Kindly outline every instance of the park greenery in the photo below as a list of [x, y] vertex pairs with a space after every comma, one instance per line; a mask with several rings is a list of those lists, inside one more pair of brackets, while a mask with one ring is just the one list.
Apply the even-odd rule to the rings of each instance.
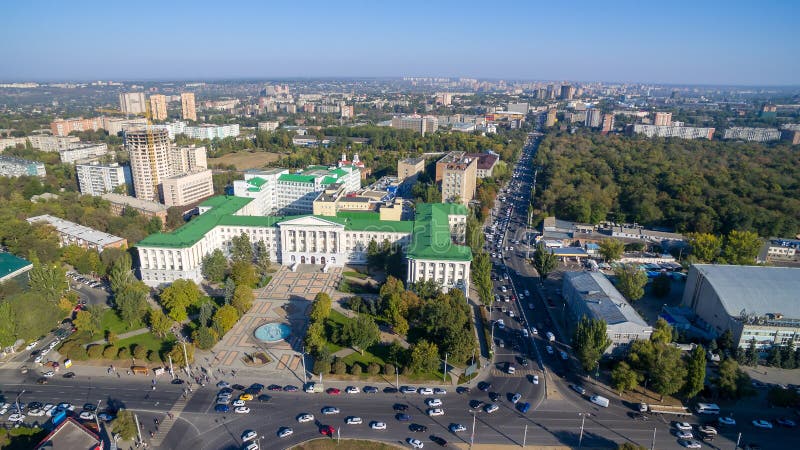
[[544, 243], [539, 242], [537, 245], [533, 255], [531, 262], [542, 280], [546, 280], [549, 274], [557, 267], [558, 259], [552, 250], [547, 248]]
[[761, 143], [671, 139], [648, 139], [615, 135], [553, 133], [543, 139], [536, 156], [536, 164], [543, 168], [537, 180], [536, 203], [541, 215], [557, 215], [561, 218], [589, 223], [606, 221], [636, 223], [650, 227], [668, 227], [678, 231], [727, 235], [733, 231], [751, 231], [760, 236], [794, 236], [800, 228], [800, 193], [795, 182], [800, 176], [800, 154], [784, 143], [767, 145]]
[[628, 264], [626, 265], [619, 265], [615, 267], [614, 272], [616, 279], [616, 287], [623, 296], [628, 300], [633, 302], [642, 298], [645, 292], [645, 286], [648, 281], [647, 273], [635, 264]]

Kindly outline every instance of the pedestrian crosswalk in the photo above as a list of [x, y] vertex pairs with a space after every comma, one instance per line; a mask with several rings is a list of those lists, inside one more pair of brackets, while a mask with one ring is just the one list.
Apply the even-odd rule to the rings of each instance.
[[541, 375], [540, 371], [532, 369], [525, 369], [523, 370], [517, 369], [514, 374], [508, 374], [507, 372], [496, 369], [492, 369], [490, 373], [495, 377], [525, 377], [529, 375]]
[[190, 392], [187, 392], [185, 396], [183, 395], [176, 401], [163, 419], [161, 419], [157, 431], [151, 440], [151, 448], [159, 448], [168, 434], [177, 419], [185, 407], [196, 391], [194, 390]]

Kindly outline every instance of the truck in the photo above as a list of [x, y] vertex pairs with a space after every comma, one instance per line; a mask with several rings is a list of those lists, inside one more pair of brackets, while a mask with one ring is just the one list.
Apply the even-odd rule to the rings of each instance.
[[321, 393], [324, 391], [324, 387], [322, 383], [310, 382], [308, 382], [304, 387], [304, 391], [307, 393]]
[[647, 412], [653, 414], [661, 414], [678, 415], [680, 416], [685, 415], [691, 415], [691, 411], [687, 407], [681, 406], [659, 405], [653, 405], [645, 403], [639, 403], [639, 412]]

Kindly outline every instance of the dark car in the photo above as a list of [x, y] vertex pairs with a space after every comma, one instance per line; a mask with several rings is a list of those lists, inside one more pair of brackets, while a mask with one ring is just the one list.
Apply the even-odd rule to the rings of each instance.
[[263, 384], [257, 383], [253, 383], [250, 387], [250, 389], [254, 389], [263, 390], [265, 386]]
[[371, 386], [365, 386], [362, 391], [365, 393], [373, 394], [378, 392], [378, 388]]
[[171, 384], [177, 385], [184, 384], [184, 380], [177, 378], [173, 380], [172, 379]]
[[230, 411], [230, 409], [228, 405], [222, 404], [217, 404], [215, 407], [215, 411], [218, 412], [225, 413]]
[[244, 386], [240, 384], [235, 384], [231, 386], [231, 387], [236, 390], [243, 391], [246, 389], [245, 386]]
[[425, 432], [429, 429], [425, 426], [420, 424], [412, 423], [413, 424], [409, 425], [409, 430], [413, 432]]
[[471, 393], [471, 389], [468, 387], [459, 387], [455, 390], [459, 394], [467, 394]]
[[262, 394], [257, 397], [257, 398], [259, 402], [268, 402], [271, 400], [271, 396], [264, 394]]
[[442, 447], [446, 447], [447, 445], [447, 441], [443, 438], [435, 435], [431, 435], [430, 437], [431, 441], [432, 441], [438, 444], [438, 445]]
[[245, 393], [250, 395], [255, 396], [259, 395], [261, 393], [261, 389], [257, 389], [252, 387], [250, 387], [245, 390]]
[[33, 401], [28, 404], [28, 409], [40, 409], [44, 406], [43, 405], [41, 402], [35, 401]]
[[407, 414], [401, 413], [399, 413], [395, 416], [398, 421], [409, 421], [411, 420], [411, 416]]
[[222, 388], [221, 390], [220, 388], [219, 394], [232, 394], [233, 390], [230, 388]]
[[296, 386], [292, 385], [287, 385], [282, 389], [286, 392], [296, 392], [300, 389]]
[[83, 410], [86, 411], [92, 412], [96, 410], [97, 408], [97, 406], [95, 404], [86, 402], [83, 406]]
[[[383, 389], [383, 391], [384, 393], [391, 394], [397, 393], [398, 391], [396, 388], [392, 387], [387, 387]], [[366, 390], [365, 391], [366, 393]]]
[[470, 408], [474, 409], [479, 408], [485, 403], [483, 401], [472, 399], [469, 403]]
[[283, 387], [279, 385], [275, 384], [270, 384], [267, 389], [270, 391], [282, 391], [283, 389]]
[[44, 377], [39, 377], [36, 382], [43, 385], [48, 383], [48, 379]]
[[492, 386], [491, 383], [483, 381], [478, 383], [478, 389], [482, 391], [488, 391], [491, 387]]
[[65, 378], [73, 378], [75, 377], [75, 373], [73, 372], [67, 372], [62, 375], [64, 379]]
[[491, 401], [496, 402], [501, 398], [500, 394], [499, 394], [495, 392], [490, 392], [489, 395], [489, 399], [490, 397]]
[[393, 405], [394, 412], [395, 411], [396, 411], [400, 412], [408, 410], [408, 405], [406, 404], [397, 403]]

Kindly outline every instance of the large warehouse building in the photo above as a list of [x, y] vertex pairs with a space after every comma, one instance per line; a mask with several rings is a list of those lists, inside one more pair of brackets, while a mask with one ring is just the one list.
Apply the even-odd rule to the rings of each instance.
[[690, 269], [682, 301], [683, 305], [689, 307], [707, 324], [708, 330], [718, 335], [729, 329], [733, 332], [734, 342], [741, 347], [748, 347], [751, 340], [755, 340], [756, 346], [761, 349], [777, 345], [786, 345], [791, 339], [800, 344], [800, 302], [797, 297], [800, 290], [800, 269], [779, 267], [695, 264]]
[[571, 316], [574, 321], [578, 321], [584, 316], [594, 319], [603, 319], [607, 325], [607, 334], [613, 344], [605, 351], [608, 353], [622, 351], [633, 341], [639, 339], [649, 339], [652, 333], [652, 329], [624, 298], [624, 297], [601, 272], [568, 272], [564, 274], [562, 292], [566, 303], [569, 307]]

